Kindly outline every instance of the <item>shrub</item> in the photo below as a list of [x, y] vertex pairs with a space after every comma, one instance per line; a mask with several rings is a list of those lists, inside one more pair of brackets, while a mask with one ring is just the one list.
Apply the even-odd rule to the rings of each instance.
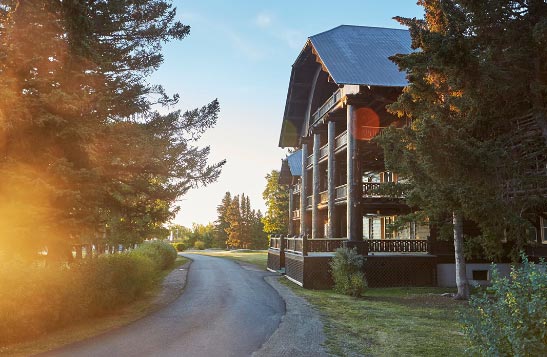
[[195, 249], [204, 250], [205, 248], [205, 243], [203, 241], [199, 241], [199, 240], [194, 243], [194, 247]]
[[356, 249], [340, 248], [336, 250], [335, 255], [331, 262], [330, 261], [331, 272], [334, 282], [334, 290], [339, 293], [356, 297], [361, 296], [366, 287], [366, 282], [364, 274], [362, 270], [364, 265], [364, 257], [358, 254]]
[[153, 284], [155, 264], [147, 257], [130, 253], [104, 255], [94, 259], [85, 259], [70, 265], [53, 265], [46, 267], [40, 264], [5, 259], [0, 266], [0, 345], [34, 337], [90, 316], [96, 316], [112, 310], [122, 305], [133, 301], [149, 288]]
[[182, 252], [186, 250], [186, 245], [183, 243], [176, 243], [175, 247], [178, 252]]
[[469, 353], [484, 356], [516, 356], [547, 355], [547, 291], [547, 277], [545, 261], [538, 265], [530, 262], [523, 256], [523, 264], [519, 267], [512, 267], [510, 278], [500, 277], [494, 265], [492, 271], [492, 285], [486, 292], [479, 296], [473, 296], [470, 301], [471, 309], [462, 314], [465, 335], [470, 342]]
[[159, 241], [154, 241], [150, 242], [146, 242], [140, 245], [134, 250], [130, 253], [133, 255], [140, 255], [150, 259], [155, 265], [155, 269], [160, 270], [164, 270], [172, 266], [177, 257], [177, 252], [173, 246], [168, 243]]

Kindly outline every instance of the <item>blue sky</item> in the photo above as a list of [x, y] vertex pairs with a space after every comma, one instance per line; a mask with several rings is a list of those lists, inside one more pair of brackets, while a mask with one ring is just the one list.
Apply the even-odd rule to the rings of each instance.
[[333, 1], [263, 0], [248, 1], [238, 0], [227, 1], [213, 0], [174, 0], [178, 17], [184, 23], [191, 26], [191, 35], [184, 40], [165, 44], [163, 52], [166, 61], [152, 77], [151, 82], [163, 85], [169, 93], [179, 93], [182, 99], [176, 109], [190, 109], [206, 104], [217, 97], [221, 103], [221, 112], [217, 126], [205, 134], [199, 144], [211, 146], [211, 160], [216, 161], [226, 158], [227, 163], [219, 180], [207, 187], [193, 190], [180, 200], [181, 210], [174, 223], [190, 226], [193, 222], [206, 223], [216, 220], [216, 207], [226, 191], [249, 194], [253, 208], [265, 210], [262, 194], [265, 184], [265, 175], [273, 169], [278, 169], [285, 152], [277, 146], [291, 68], [293, 63], [309, 36], [325, 31], [342, 24], [402, 28], [391, 18], [395, 16], [422, 17], [423, 11], [413, 0], [356, 1], [352, 0], [337, 3]]

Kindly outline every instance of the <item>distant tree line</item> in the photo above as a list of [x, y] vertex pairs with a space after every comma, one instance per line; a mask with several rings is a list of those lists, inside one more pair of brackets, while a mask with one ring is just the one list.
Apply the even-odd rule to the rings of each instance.
[[217, 207], [217, 220], [213, 223], [209, 223], [205, 225], [194, 223], [191, 228], [178, 225], [171, 226], [170, 229], [173, 239], [177, 241], [183, 242], [186, 248], [212, 248], [245, 249], [266, 249], [268, 242], [268, 237], [264, 231], [263, 216], [260, 210], [252, 209], [251, 205], [250, 198], [244, 194], [232, 196], [231, 192], [226, 192], [221, 202]]

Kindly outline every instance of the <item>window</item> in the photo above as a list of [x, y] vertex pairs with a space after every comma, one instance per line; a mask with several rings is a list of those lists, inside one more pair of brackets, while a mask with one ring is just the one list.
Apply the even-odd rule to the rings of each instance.
[[487, 281], [488, 279], [488, 270], [473, 270], [472, 273], [472, 279], [474, 280], [478, 280]]

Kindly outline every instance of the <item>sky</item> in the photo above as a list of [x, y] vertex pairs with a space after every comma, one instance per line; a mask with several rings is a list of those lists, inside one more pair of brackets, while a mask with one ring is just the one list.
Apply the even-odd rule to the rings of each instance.
[[217, 219], [216, 208], [226, 192], [249, 195], [253, 209], [267, 210], [261, 195], [266, 183], [265, 175], [273, 170], [279, 170], [286, 151], [278, 147], [279, 136], [292, 65], [303, 47], [308, 37], [343, 24], [398, 28], [404, 28], [391, 18], [395, 16], [412, 17], [423, 17], [423, 10], [412, 0], [347, 0], [339, 3], [321, 0], [253, 0], [233, 0], [229, 1], [211, 0], [174, 0], [178, 20], [191, 27], [190, 35], [181, 41], [166, 43], [163, 49], [164, 63], [150, 79], [151, 83], [162, 84], [169, 94], [180, 93], [180, 103], [174, 109], [188, 110], [204, 105], [218, 97], [221, 109], [217, 125], [202, 137], [198, 145], [211, 147], [210, 162], [227, 160], [218, 181], [207, 186], [191, 190], [178, 203], [181, 209], [172, 223], [189, 227], [194, 223], [206, 224]]

